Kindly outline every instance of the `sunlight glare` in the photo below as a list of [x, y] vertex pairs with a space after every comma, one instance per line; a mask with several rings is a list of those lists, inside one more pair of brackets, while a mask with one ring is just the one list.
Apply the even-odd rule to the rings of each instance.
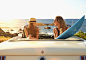
[[15, 19], [0, 19], [0, 21], [5, 22], [11, 22], [9, 23], [13, 22], [11, 21]]

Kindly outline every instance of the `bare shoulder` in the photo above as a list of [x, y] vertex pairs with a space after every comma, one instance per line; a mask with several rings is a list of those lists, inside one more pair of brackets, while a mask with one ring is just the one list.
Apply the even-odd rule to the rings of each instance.
[[28, 29], [28, 27], [25, 27], [25, 29]]

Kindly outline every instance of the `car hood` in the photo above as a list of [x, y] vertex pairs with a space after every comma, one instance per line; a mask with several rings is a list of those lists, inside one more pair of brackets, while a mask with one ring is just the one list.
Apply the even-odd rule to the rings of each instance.
[[8, 42], [1, 46], [3, 47], [0, 47], [0, 55], [39, 55], [37, 56], [42, 55], [86, 55], [86, 47], [83, 42], [84, 41], [21, 41], [17, 42]]

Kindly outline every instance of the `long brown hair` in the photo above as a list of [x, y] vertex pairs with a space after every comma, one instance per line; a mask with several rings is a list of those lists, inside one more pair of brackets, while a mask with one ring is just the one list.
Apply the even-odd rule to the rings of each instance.
[[29, 33], [27, 34], [30, 34], [34, 37], [36, 37], [38, 31], [39, 32], [39, 30], [37, 30], [37, 28], [32, 24], [34, 23], [29, 23]]
[[56, 16], [56, 20], [59, 22], [60, 26], [61, 29], [62, 27], [62, 34], [67, 28], [67, 26], [64, 20], [61, 16]]

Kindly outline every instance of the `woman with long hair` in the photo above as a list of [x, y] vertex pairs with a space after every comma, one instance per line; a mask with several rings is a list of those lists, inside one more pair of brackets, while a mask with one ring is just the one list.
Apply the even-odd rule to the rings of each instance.
[[56, 26], [58, 26], [53, 29], [54, 37], [55, 38], [56, 38], [60, 35], [66, 30], [68, 29], [68, 28], [64, 20], [61, 16], [56, 16], [54, 22], [55, 27]]
[[25, 28], [25, 33], [26, 37], [29, 37], [29, 39], [38, 39], [39, 33], [39, 29], [40, 28], [36, 27], [36, 19], [34, 18], [30, 18], [30, 21], [29, 19], [28, 24], [29, 22], [28, 27]]

